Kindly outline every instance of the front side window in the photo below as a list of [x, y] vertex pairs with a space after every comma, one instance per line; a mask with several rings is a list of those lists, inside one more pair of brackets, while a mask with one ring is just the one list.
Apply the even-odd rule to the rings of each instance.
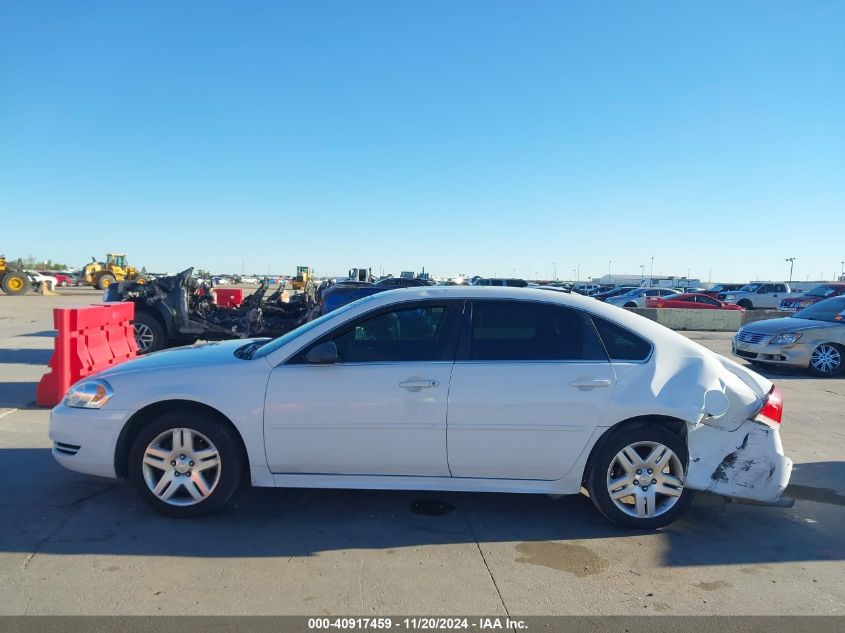
[[429, 305], [389, 311], [359, 322], [333, 339], [337, 347], [340, 362], [347, 363], [375, 362], [432, 361], [445, 360], [448, 353], [446, 341], [448, 333], [444, 327], [448, 308], [443, 305]]
[[607, 360], [593, 332], [585, 327], [585, 322], [579, 312], [565, 307], [533, 302], [507, 301], [477, 301], [473, 306], [469, 338], [468, 359], [476, 361], [512, 361]]
[[719, 302], [708, 297], [704, 296], [696, 296], [696, 302], [708, 305], [715, 306], [720, 306]]

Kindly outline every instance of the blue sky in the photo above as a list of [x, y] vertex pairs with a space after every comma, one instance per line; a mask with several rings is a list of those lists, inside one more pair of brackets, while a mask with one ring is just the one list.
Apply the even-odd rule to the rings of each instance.
[[687, 274], [715, 281], [787, 277], [786, 257], [796, 257], [795, 278], [831, 277], [845, 255], [845, 2], [686, 2], [402, 2], [69, 2], [3, 1], [0, 10], [0, 250], [12, 257], [32, 255], [78, 264], [116, 249], [153, 271], [175, 271], [191, 265], [221, 271], [291, 271], [300, 263], [334, 275], [358, 265], [393, 272], [425, 268], [437, 275], [465, 273], [551, 276], [554, 261], [559, 277], [638, 271], [655, 257], [655, 273]]

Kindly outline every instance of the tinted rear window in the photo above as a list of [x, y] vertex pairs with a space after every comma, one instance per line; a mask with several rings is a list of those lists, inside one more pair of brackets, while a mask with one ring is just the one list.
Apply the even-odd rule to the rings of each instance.
[[565, 307], [533, 302], [509, 301], [476, 301], [473, 306], [469, 346], [469, 359], [487, 361], [587, 360], [607, 360], [588, 322], [584, 320], [579, 312]]
[[651, 351], [651, 344], [629, 330], [595, 315], [590, 315], [611, 360], [624, 360], [641, 361], [647, 359]]

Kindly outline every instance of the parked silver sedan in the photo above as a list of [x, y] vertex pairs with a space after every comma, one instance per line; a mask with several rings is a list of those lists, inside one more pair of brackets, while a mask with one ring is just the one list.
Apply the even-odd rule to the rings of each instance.
[[804, 309], [791, 317], [753, 322], [741, 328], [733, 339], [732, 354], [757, 365], [782, 366], [805, 369], [823, 377], [832, 377], [842, 373], [845, 353], [845, 296], [823, 300]]
[[637, 307], [642, 308], [646, 307], [646, 299], [650, 297], [664, 297], [670, 295], [682, 294], [674, 289], [666, 288], [653, 288], [637, 288], [627, 293], [607, 298], [605, 303], [622, 307]]

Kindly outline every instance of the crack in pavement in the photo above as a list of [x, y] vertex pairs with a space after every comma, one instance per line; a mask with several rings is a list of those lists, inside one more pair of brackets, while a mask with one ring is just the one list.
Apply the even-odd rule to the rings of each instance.
[[475, 543], [482, 560], [495, 589], [501, 604], [508, 618], [510, 618], [510, 614], [497, 583], [484, 554], [480, 546], [479, 540], [466, 512], [467, 511], [462, 511], [466, 523]]
[[30, 553], [28, 553], [21, 565], [22, 570], [26, 570], [31, 562], [45, 544], [56, 536], [59, 532], [65, 528], [71, 519], [75, 517], [81, 508], [83, 503], [106, 493], [114, 489], [120, 482], [116, 481], [105, 488], [76, 500], [64, 507], [68, 507], [71, 511], [60, 521], [58, 525], [45, 536], [37, 542]]

